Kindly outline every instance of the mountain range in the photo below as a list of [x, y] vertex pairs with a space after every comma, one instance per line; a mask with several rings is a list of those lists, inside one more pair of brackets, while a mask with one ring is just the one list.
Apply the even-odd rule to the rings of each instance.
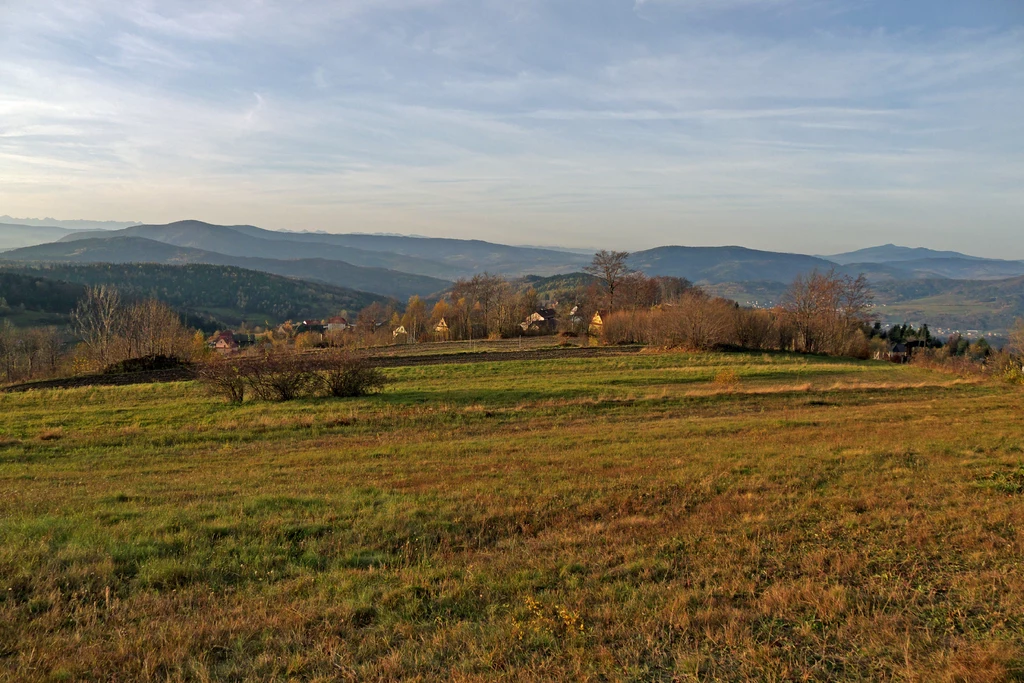
[[302, 258], [287, 260], [256, 257], [234, 256], [187, 246], [178, 246], [141, 237], [127, 236], [112, 236], [105, 238], [85, 237], [68, 241], [61, 241], [0, 253], [0, 260], [28, 262], [79, 263], [149, 263], [173, 265], [192, 264], [204, 264], [232, 266], [317, 282], [404, 299], [416, 294], [428, 296], [446, 289], [451, 283], [445, 280], [376, 267], [355, 266], [345, 262], [323, 258]]
[[61, 237], [62, 241], [140, 237], [181, 247], [190, 247], [232, 256], [268, 258], [283, 260], [317, 258], [340, 261], [357, 266], [385, 268], [413, 274], [451, 280], [485, 271], [510, 275], [540, 274], [546, 275], [575, 270], [590, 261], [589, 256], [559, 251], [497, 244], [482, 241], [357, 234], [301, 233], [273, 231], [247, 225], [221, 226], [190, 220], [163, 225], [140, 225], [118, 230], [71, 233]]
[[[189, 219], [164, 225], [134, 225], [104, 230], [72, 230], [61, 227], [0, 224], [0, 260], [12, 263], [114, 263], [207, 264], [264, 272], [403, 300], [414, 294], [426, 297], [444, 292], [454, 280], [486, 271], [512, 278], [578, 274], [590, 261], [590, 255], [576, 250], [505, 245], [481, 241], [375, 234], [272, 231], [249, 225], [222, 226]], [[816, 270], [866, 276], [873, 284], [886, 314], [946, 316], [953, 326], [980, 328], [989, 323], [1003, 325], [1015, 315], [1024, 314], [1024, 303], [1012, 293], [1023, 287], [1024, 261], [981, 258], [957, 252], [887, 245], [838, 254], [819, 256], [757, 250], [736, 246], [708, 247], [666, 246], [635, 252], [629, 257], [629, 266], [650, 275], [680, 276], [744, 303], [771, 304], [795, 277]], [[914, 285], [927, 283], [927, 302], [915, 308], [899, 293], [925, 291]], [[944, 299], [950, 316], [934, 307]], [[978, 282], [990, 282], [991, 288], [976, 291]], [[955, 306], [956, 301], [973, 301], [972, 307]]]

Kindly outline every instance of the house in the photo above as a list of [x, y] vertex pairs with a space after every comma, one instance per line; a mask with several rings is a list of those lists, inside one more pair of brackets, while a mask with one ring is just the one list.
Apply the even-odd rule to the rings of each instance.
[[599, 337], [603, 329], [603, 325], [609, 313], [607, 310], [597, 310], [591, 319], [588, 330], [589, 334]]
[[525, 332], [529, 332], [543, 334], [555, 333], [558, 324], [555, 310], [551, 309], [542, 309], [533, 313], [524, 320], [520, 325], [521, 329]]
[[322, 320], [303, 320], [295, 329], [296, 334], [307, 332], [322, 334], [326, 331], [326, 327]]
[[239, 344], [235, 339], [232, 331], [228, 330], [217, 333], [210, 338], [207, 343], [210, 348], [220, 352], [229, 352], [238, 350]]
[[326, 331], [330, 333], [335, 332], [341, 332], [348, 329], [349, 325], [344, 317], [336, 316], [327, 319], [326, 324]]
[[400, 325], [393, 330], [393, 338], [397, 338], [400, 335], [406, 335], [407, 333], [405, 327]]
[[447, 323], [443, 317], [442, 317], [434, 329], [435, 334], [442, 340], [448, 340], [450, 331]]
[[894, 363], [906, 363], [909, 359], [909, 351], [907, 345], [902, 343], [899, 343], [892, 346], [888, 354], [887, 360]]

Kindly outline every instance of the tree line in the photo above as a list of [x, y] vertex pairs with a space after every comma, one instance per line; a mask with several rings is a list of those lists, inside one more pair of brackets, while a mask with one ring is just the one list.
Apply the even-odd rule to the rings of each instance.
[[[650, 277], [627, 267], [628, 252], [600, 251], [586, 269], [592, 279], [568, 278], [569, 286], [543, 293], [493, 274], [483, 273], [456, 281], [446, 294], [431, 303], [415, 295], [402, 307], [377, 300], [362, 309], [354, 320], [354, 329], [318, 344], [342, 346], [388, 344], [404, 341], [494, 339], [531, 333], [522, 323], [533, 313], [543, 310], [549, 323], [542, 331], [569, 336], [591, 334], [607, 344], [633, 343], [701, 350], [729, 347], [868, 357], [901, 342], [929, 351], [931, 359], [960, 358], [984, 361], [994, 353], [984, 340], [973, 343], [956, 335], [943, 342], [932, 337], [927, 327], [896, 326], [886, 331], [871, 323], [872, 294], [864, 277], [815, 272], [795, 279], [780, 305], [770, 309], [751, 309], [712, 295], [682, 278]], [[18, 329], [5, 320], [0, 325], [0, 369], [6, 382], [113, 368], [131, 359], [160, 357], [190, 360], [209, 353], [203, 334], [190, 328], [177, 311], [156, 299], [125, 296], [119, 288], [104, 284], [84, 288], [71, 315], [70, 334], [52, 326]], [[313, 335], [303, 335], [301, 325], [279, 339], [268, 331], [260, 339], [277, 348], [313, 346]], [[1004, 356], [1019, 361], [1024, 354], [1024, 323], [1017, 323]]]
[[6, 318], [0, 325], [0, 370], [5, 381], [11, 382], [105, 370], [132, 359], [161, 358], [186, 361], [203, 352], [205, 339], [201, 332], [194, 331], [184, 324], [180, 315], [164, 303], [153, 299], [125, 299], [117, 288], [107, 285], [85, 288], [70, 316], [70, 327], [64, 330], [55, 326], [15, 327]]

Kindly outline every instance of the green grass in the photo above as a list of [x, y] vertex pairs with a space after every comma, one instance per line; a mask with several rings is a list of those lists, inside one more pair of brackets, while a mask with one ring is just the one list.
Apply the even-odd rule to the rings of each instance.
[[642, 354], [605, 358], [412, 367], [387, 370], [395, 381], [384, 394], [360, 399], [230, 405], [209, 397], [195, 383], [0, 394], [0, 676], [16, 680], [552, 680], [1002, 680], [1024, 677], [1024, 425], [1022, 392], [906, 366], [771, 354]]

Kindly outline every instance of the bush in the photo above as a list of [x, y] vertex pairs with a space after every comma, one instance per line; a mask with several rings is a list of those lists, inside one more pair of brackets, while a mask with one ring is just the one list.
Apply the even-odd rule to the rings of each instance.
[[336, 351], [328, 354], [326, 358], [326, 369], [319, 373], [318, 378], [320, 383], [328, 395], [339, 397], [352, 397], [361, 396], [382, 389], [389, 381], [382, 371], [370, 365], [368, 359], [364, 357], [359, 357], [344, 351]]
[[264, 400], [285, 401], [298, 398], [313, 388], [316, 375], [311, 357], [282, 351], [271, 351], [257, 357], [244, 359], [239, 364], [239, 369], [246, 383], [256, 397]]
[[197, 377], [214, 393], [224, 396], [230, 403], [242, 403], [246, 394], [247, 381], [237, 364], [229, 361], [218, 355], [211, 358], [201, 367]]
[[388, 380], [384, 373], [371, 365], [368, 358], [356, 356], [344, 350], [334, 350], [324, 354], [310, 355], [276, 351], [233, 360], [217, 356], [212, 358], [200, 368], [199, 379], [215, 393], [223, 396], [230, 402], [241, 404], [248, 394], [261, 400], [284, 401], [304, 396], [325, 395], [339, 397], [362, 396], [383, 388]]

